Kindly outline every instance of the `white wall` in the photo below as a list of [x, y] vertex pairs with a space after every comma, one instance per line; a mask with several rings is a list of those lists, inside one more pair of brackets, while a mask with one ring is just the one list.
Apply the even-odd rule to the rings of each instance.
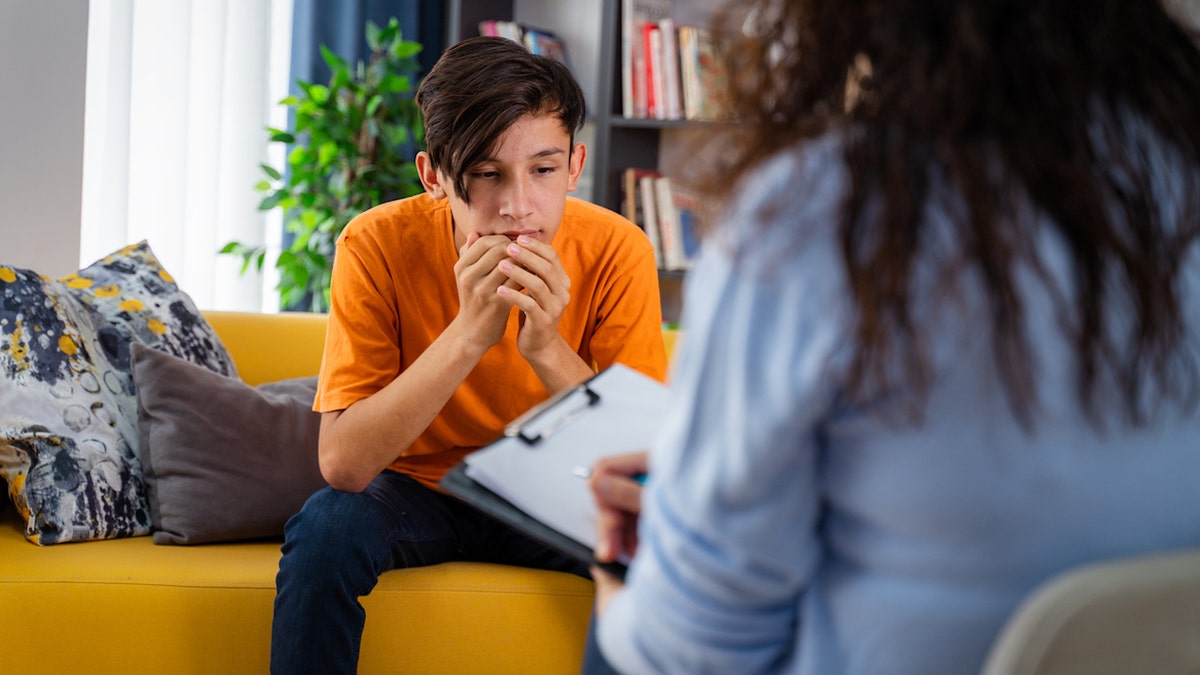
[[602, 3], [597, 0], [588, 0], [584, 2], [572, 2], [560, 0], [515, 0], [514, 5], [514, 21], [554, 32], [565, 41], [574, 72], [589, 103], [594, 102], [598, 92], [598, 83], [600, 27], [602, 15]]
[[88, 0], [0, 0], [0, 129], [0, 264], [31, 268], [54, 278], [78, 270], [81, 208], [85, 75], [88, 15]]

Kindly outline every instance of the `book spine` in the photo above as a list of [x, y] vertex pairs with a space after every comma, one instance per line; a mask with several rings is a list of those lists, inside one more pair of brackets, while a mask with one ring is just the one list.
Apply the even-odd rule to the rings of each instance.
[[697, 41], [697, 71], [699, 107], [697, 119], [710, 120], [722, 119], [728, 116], [729, 100], [729, 90], [728, 73], [724, 58], [722, 46], [709, 30], [699, 30], [696, 35]]
[[697, 56], [695, 34], [695, 28], [691, 26], [681, 26], [679, 30], [680, 75], [682, 83], [683, 104], [685, 119], [694, 120], [698, 119], [698, 104], [699, 100], [696, 61]]
[[659, 21], [659, 28], [662, 43], [663, 87], [665, 95], [666, 119], [681, 119], [683, 115], [681, 99], [682, 95], [680, 81], [680, 64], [678, 52], [678, 37], [674, 22], [670, 17]]
[[640, 31], [634, 39], [633, 64], [633, 86], [634, 118], [646, 118], [648, 114], [648, 91], [646, 51], [644, 45], [645, 40]]
[[640, 194], [643, 212], [644, 228], [654, 249], [656, 264], [661, 270], [667, 267], [664, 255], [664, 246], [656, 207], [657, 197], [656, 184], [657, 174], [653, 172], [646, 172], [639, 179]]
[[661, 104], [661, 93], [662, 89], [660, 73], [661, 45], [660, 45], [657, 25], [652, 23], [644, 23], [642, 26], [645, 80], [646, 84], [646, 118], [659, 118], [659, 108]]
[[678, 224], [680, 246], [682, 253], [682, 263], [684, 268], [690, 268], [692, 263], [699, 254], [700, 244], [700, 200], [695, 193], [673, 186], [672, 197], [676, 220]]
[[626, 119], [635, 117], [634, 96], [634, 42], [634, 0], [622, 0], [621, 15], [621, 64], [622, 86], [622, 114]]
[[665, 270], [679, 270], [687, 268], [683, 251], [681, 233], [677, 214], [675, 209], [671, 183], [668, 177], [663, 176], [655, 179], [657, 215], [665, 262]]
[[633, 168], [626, 168], [622, 173], [622, 215], [627, 219], [636, 224], [644, 230], [644, 226], [641, 220], [638, 179], [637, 170]]

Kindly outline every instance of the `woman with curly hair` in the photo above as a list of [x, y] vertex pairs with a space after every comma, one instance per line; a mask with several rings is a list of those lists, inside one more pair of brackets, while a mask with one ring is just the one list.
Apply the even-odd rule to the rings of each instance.
[[[730, 5], [719, 18], [729, 40], [735, 115], [746, 137], [715, 184], [731, 185], [685, 292], [683, 345], [673, 370], [674, 407], [652, 452], [639, 523], [613, 495], [630, 463], [599, 466], [592, 484], [602, 508], [600, 559], [634, 553], [625, 585], [598, 570], [598, 647], [615, 668], [628, 673], [977, 673], [997, 633], [1022, 598], [1050, 576], [1079, 564], [1200, 545], [1200, 331], [1200, 56], [1193, 36], [1160, 2], [1028, 0], [760, 0]], [[597, 653], [584, 669], [599, 672]]]

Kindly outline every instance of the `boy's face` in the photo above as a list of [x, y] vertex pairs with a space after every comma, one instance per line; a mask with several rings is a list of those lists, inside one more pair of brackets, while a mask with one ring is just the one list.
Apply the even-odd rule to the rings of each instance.
[[463, 180], [472, 200], [468, 206], [457, 193], [449, 176], [432, 169], [427, 153], [418, 154], [417, 163], [424, 187], [433, 197], [449, 199], [454, 225], [455, 246], [460, 249], [472, 231], [482, 236], [502, 234], [514, 240], [524, 233], [547, 244], [551, 243], [561, 223], [567, 193], [575, 188], [584, 164], [586, 150], [583, 144], [571, 145], [571, 140], [560, 119], [552, 114], [523, 116], [500, 136], [494, 153], [467, 171]]

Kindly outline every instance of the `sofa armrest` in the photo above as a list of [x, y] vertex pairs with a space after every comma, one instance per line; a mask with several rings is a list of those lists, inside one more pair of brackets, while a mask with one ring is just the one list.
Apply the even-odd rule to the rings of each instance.
[[321, 363], [327, 319], [325, 314], [290, 312], [275, 314], [248, 312], [206, 310], [203, 314], [232, 356], [242, 380], [251, 385], [291, 378], [317, 375]]

